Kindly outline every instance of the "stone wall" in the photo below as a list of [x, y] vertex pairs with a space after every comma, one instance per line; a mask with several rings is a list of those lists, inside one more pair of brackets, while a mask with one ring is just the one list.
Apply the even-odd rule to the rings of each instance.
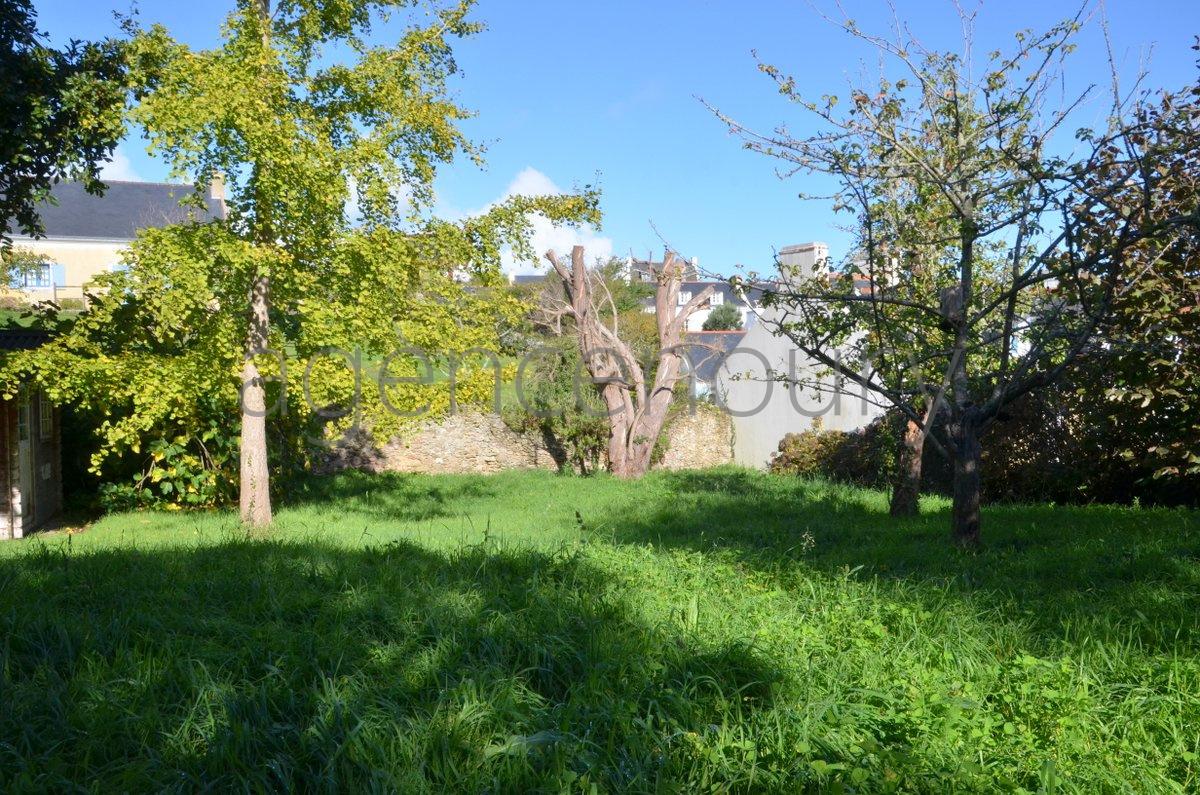
[[694, 413], [684, 413], [674, 418], [667, 427], [668, 448], [657, 468], [674, 470], [687, 469], [701, 469], [728, 463], [733, 460], [733, 427], [730, 415], [713, 407], [700, 405]]
[[[426, 420], [406, 436], [394, 438], [382, 446], [376, 445], [368, 434], [361, 433], [347, 438], [334, 449], [323, 467], [325, 471], [352, 468], [374, 471], [417, 472], [430, 474], [453, 473], [488, 473], [511, 469], [537, 469], [558, 470], [561, 458], [547, 441], [531, 433], [519, 433], [513, 430], [496, 414], [463, 412], [434, 420]], [[708, 407], [699, 407], [694, 414], [683, 413], [667, 425], [668, 448], [657, 468], [672, 469], [706, 468], [732, 461], [733, 439], [732, 424], [728, 415]]]

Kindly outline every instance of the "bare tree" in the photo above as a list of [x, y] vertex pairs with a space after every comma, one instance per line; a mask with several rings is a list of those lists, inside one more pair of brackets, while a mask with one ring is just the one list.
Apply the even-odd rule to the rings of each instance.
[[818, 132], [798, 138], [783, 128], [759, 135], [715, 110], [749, 148], [789, 163], [788, 172], [828, 174], [836, 178], [835, 207], [855, 214], [862, 254], [843, 271], [782, 275], [763, 285], [775, 329], [829, 371], [871, 392], [880, 405], [898, 410], [908, 422], [905, 465], [913, 466], [925, 441], [950, 458], [954, 469], [953, 538], [962, 546], [979, 544], [981, 437], [1020, 396], [1054, 382], [1093, 343], [1123, 284], [1120, 264], [1125, 251], [1156, 232], [1148, 221], [1155, 176], [1145, 165], [1143, 138], [1121, 119], [1125, 105], [1115, 87], [1111, 123], [1105, 134], [1079, 133], [1073, 147], [1047, 146], [1091, 90], [1053, 104], [1061, 82], [1062, 62], [1080, 25], [1079, 16], [1040, 35], [1018, 34], [1013, 54], [991, 53], [989, 67], [977, 76], [971, 64], [971, 16], [964, 13], [965, 54], [926, 51], [899, 23], [893, 39], [866, 34], [848, 20], [836, 24], [905, 72], [901, 78], [853, 89], [841, 109], [835, 95], [812, 101], [798, 96], [794, 81], [773, 66], [761, 66], [783, 93], [817, 119]]
[[682, 260], [668, 252], [657, 278], [655, 306], [659, 345], [651, 384], [647, 384], [646, 372], [635, 351], [620, 337], [617, 310], [601, 276], [586, 267], [584, 249], [578, 245], [572, 249], [570, 268], [552, 251], [545, 253], [561, 282], [563, 300], [554, 302], [545, 310], [560, 331], [565, 318], [575, 322], [581, 358], [604, 405], [609, 428], [608, 454], [610, 472], [621, 478], [639, 478], [649, 470], [654, 446], [664, 425], [678, 381], [686, 375], [683, 365], [688, 354], [684, 339], [688, 318], [712, 297], [711, 285], [678, 306], [683, 268]]

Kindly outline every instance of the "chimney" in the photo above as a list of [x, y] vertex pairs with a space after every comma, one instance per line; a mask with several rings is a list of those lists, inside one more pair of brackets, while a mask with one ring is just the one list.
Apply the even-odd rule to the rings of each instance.
[[209, 198], [225, 202], [225, 178], [223, 173], [219, 171], [214, 171], [211, 176], [209, 188]]
[[826, 243], [814, 241], [806, 243], [787, 246], [779, 250], [778, 257], [780, 265], [785, 269], [791, 271], [793, 275], [803, 278], [811, 277], [817, 274], [828, 270], [828, 247]]

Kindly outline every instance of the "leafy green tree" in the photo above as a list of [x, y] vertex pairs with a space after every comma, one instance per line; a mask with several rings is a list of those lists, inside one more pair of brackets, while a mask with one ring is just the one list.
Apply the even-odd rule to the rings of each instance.
[[1156, 477], [1195, 483], [1200, 474], [1200, 353], [1200, 80], [1184, 90], [1161, 95], [1156, 103], [1146, 103], [1138, 112], [1138, 134], [1145, 137], [1147, 153], [1144, 169], [1160, 176], [1153, 185], [1156, 200], [1151, 221], [1162, 228], [1159, 236], [1140, 242], [1124, 258], [1125, 284], [1117, 296], [1110, 332], [1114, 344], [1095, 354], [1115, 381], [1107, 392], [1117, 403], [1118, 425], [1138, 444], [1126, 447], [1123, 454], [1152, 465]]
[[725, 331], [741, 329], [743, 324], [741, 314], [733, 304], [721, 304], [712, 309], [702, 325], [703, 331]]
[[[1049, 143], [1080, 101], [1050, 106], [1079, 25], [1074, 19], [1038, 35], [1020, 33], [1012, 53], [991, 53], [988, 68], [976, 73], [968, 58], [954, 53], [929, 51], [901, 30], [896, 41], [866, 34], [847, 19], [842, 29], [877, 48], [905, 76], [852, 90], [844, 107], [834, 95], [814, 101], [799, 95], [794, 81], [774, 66], [762, 66], [784, 94], [816, 119], [817, 132], [797, 139], [785, 131], [761, 136], [722, 116], [750, 148], [790, 162], [796, 171], [829, 174], [838, 181], [837, 206], [866, 209], [895, 190], [923, 201], [930, 211], [945, 213], [936, 223], [900, 224], [909, 242], [871, 256], [866, 286], [821, 272], [788, 274], [764, 285], [766, 307], [778, 311], [776, 329], [837, 378], [869, 391], [881, 405], [895, 407], [954, 463], [952, 534], [956, 543], [972, 547], [980, 542], [981, 437], [1014, 401], [1059, 379], [1100, 336], [1122, 278], [1121, 260], [1132, 246], [1155, 235], [1153, 186], [1161, 176], [1143, 168], [1145, 150], [1117, 104], [1112, 127], [1101, 135], [1082, 130], [1071, 155], [1054, 155]], [[914, 260], [908, 253], [923, 249], [932, 255]], [[882, 334], [867, 333], [877, 323]]]
[[[461, 153], [477, 161], [480, 154], [457, 127], [468, 114], [450, 99], [447, 82], [455, 71], [450, 42], [480, 28], [466, 19], [469, 3], [435, 11], [428, 24], [412, 24], [391, 44], [371, 45], [366, 38], [375, 20], [414, 5], [406, 0], [289, 0], [272, 7], [268, 0], [239, 0], [214, 50], [191, 50], [158, 26], [136, 32], [129, 48], [147, 90], [132, 115], [175, 174], [203, 186], [213, 174], [223, 174], [229, 191], [228, 219], [148, 231], [131, 247], [128, 272], [105, 275], [96, 307], [65, 336], [23, 360], [59, 399], [127, 407], [101, 430], [105, 450], [137, 449], [144, 434], [169, 427], [204, 427], [193, 414], [213, 395], [240, 397], [240, 507], [243, 522], [259, 527], [272, 521], [267, 416], [281, 416], [274, 425], [285, 433], [306, 419], [342, 427], [369, 412], [379, 432], [397, 421], [394, 411], [435, 406], [431, 385], [416, 382], [422, 368], [406, 348], [455, 354], [494, 343], [499, 320], [521, 310], [498, 286], [500, 252], [507, 246], [532, 259], [525, 240], [531, 212], [559, 221], [598, 220], [593, 195], [513, 199], [457, 224], [427, 217], [435, 170]], [[382, 377], [378, 389], [363, 383], [367, 363]], [[321, 355], [332, 347], [346, 354]]]
[[36, 207], [47, 195], [52, 184], [65, 178], [81, 180], [89, 192], [101, 194], [100, 165], [110, 157], [125, 128], [123, 118], [129, 87], [122, 42], [111, 39], [94, 43], [71, 42], [63, 51], [44, 45], [36, 26], [36, 14], [30, 0], [0, 0], [0, 108], [0, 197], [0, 244], [7, 264], [13, 230], [29, 236], [39, 236], [43, 229]]

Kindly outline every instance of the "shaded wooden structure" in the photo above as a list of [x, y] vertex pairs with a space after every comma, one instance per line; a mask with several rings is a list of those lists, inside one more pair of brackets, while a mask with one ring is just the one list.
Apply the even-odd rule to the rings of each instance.
[[[15, 398], [0, 401], [0, 540], [20, 538], [43, 526], [61, 512], [63, 502], [62, 481], [60, 412], [41, 391], [28, 385], [21, 385]], [[0, 353], [37, 347], [49, 338], [45, 332], [23, 329], [1, 329], [0, 334]]]

